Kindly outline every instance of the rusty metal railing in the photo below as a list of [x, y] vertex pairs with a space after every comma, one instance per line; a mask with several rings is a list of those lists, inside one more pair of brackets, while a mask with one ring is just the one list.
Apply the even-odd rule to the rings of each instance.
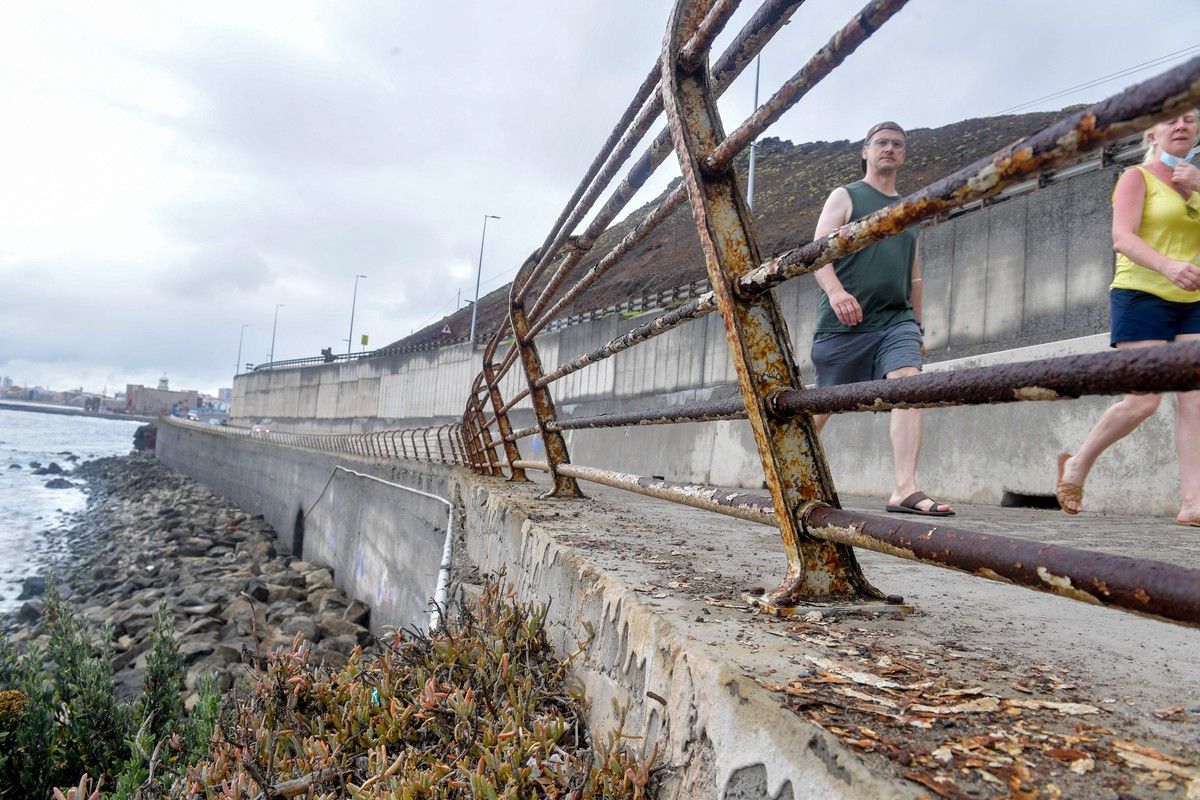
[[[1070, 116], [815, 242], [768, 259], [760, 253], [746, 201], [733, 171], [734, 158], [904, 6], [905, 0], [870, 1], [766, 102], [727, 136], [715, 100], [799, 6], [799, 2], [766, 2], [710, 67], [708, 47], [731, 16], [735, 2], [679, 0], [672, 14], [663, 52], [543, 243], [523, 264], [511, 286], [508, 319], [483, 348], [483, 367], [469, 395], [462, 422], [471, 466], [481, 473], [523, 480], [528, 469], [549, 472], [555, 497], [580, 496], [579, 481], [593, 482], [775, 525], [780, 529], [787, 558], [786, 575], [768, 599], [778, 606], [818, 599], [865, 599], [879, 596], [858, 567], [851, 547], [865, 547], [1183, 622], [1200, 625], [1200, 571], [1119, 559], [961, 531], [907, 524], [840, 511], [832, 477], [812, 425], [812, 414], [1069, 398], [1097, 394], [1186, 390], [1200, 388], [1200, 345], [1175, 345], [1148, 352], [1101, 354], [811, 390], [803, 388], [772, 288], [920, 223], [997, 195], [1008, 188], [1068, 163], [1200, 103], [1200, 58]], [[561, 360], [554, 370], [543, 369], [537, 335], [682, 204], [689, 203], [703, 250], [711, 289], [592, 351]], [[738, 398], [560, 420], [550, 388], [562, 378], [714, 311], [721, 312], [741, 391]], [[572, 464], [563, 431], [746, 418], [754, 431], [770, 497], [757, 497]], [[685, 179], [582, 276], [573, 273], [622, 208], [672, 150]], [[658, 134], [582, 232], [573, 234], [662, 111], [668, 128]], [[532, 403], [536, 425], [514, 430], [507, 417], [525, 399]], [[519, 362], [526, 385], [506, 399], [499, 392], [503, 378]], [[535, 435], [543, 440], [545, 461], [522, 459], [519, 442]]]
[[[550, 474], [552, 498], [581, 497], [581, 480], [778, 527], [786, 558], [785, 572], [766, 603], [782, 607], [818, 600], [860, 601], [880, 597], [857, 564], [853, 548], [863, 548], [1200, 627], [1200, 570], [844, 511], [813, 424], [813, 414], [1046, 400], [1129, 392], [1185, 391], [1200, 388], [1200, 342], [814, 389], [804, 388], [773, 288], [912, 227], [972, 207], [1200, 104], [1200, 57], [1079, 111], [814, 242], [768, 258], [761, 252], [747, 203], [733, 168], [736, 156], [901, 10], [908, 0], [870, 0], [771, 97], [728, 135], [717, 109], [717, 99], [797, 10], [802, 0], [767, 0], [715, 59], [709, 50], [739, 4], [733, 0], [676, 0], [662, 51], [541, 245], [524, 261], [510, 287], [507, 318], [482, 349], [482, 366], [468, 394], [461, 422], [451, 426], [314, 439], [301, 434], [297, 444], [381, 458], [414, 458], [464, 464], [480, 474], [525, 482], [529, 469]], [[538, 335], [684, 203], [696, 221], [710, 289], [592, 351], [565, 358], [548, 371], [540, 355]], [[557, 381], [713, 312], [720, 312], [738, 380], [738, 397], [616, 414], [559, 419], [552, 388]], [[746, 418], [753, 430], [769, 495], [762, 496], [633, 475], [572, 463], [563, 431]], [[608, 227], [661, 163], [674, 152], [684, 179], [581, 276], [577, 269]], [[596, 205], [662, 115], [667, 123], [628, 168], [603, 205]], [[514, 430], [509, 415], [524, 400], [532, 405], [535, 425]], [[546, 459], [524, 459], [520, 443], [538, 437]], [[505, 379], [518, 364], [520, 389], [504, 397]]]

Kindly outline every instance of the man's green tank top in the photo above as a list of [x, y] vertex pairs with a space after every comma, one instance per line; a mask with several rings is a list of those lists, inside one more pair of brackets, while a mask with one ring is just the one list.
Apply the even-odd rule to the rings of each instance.
[[[834, 262], [835, 273], [846, 291], [856, 298], [863, 310], [863, 321], [855, 326], [847, 326], [838, 321], [830, 306], [828, 297], [824, 291], [820, 291], [815, 333], [867, 332], [887, 329], [907, 320], [916, 320], [911, 304], [911, 284], [917, 237], [917, 231], [910, 229]], [[850, 222], [864, 217], [895, 202], [899, 196], [886, 196], [863, 180], [844, 186], [850, 195], [852, 203]]]

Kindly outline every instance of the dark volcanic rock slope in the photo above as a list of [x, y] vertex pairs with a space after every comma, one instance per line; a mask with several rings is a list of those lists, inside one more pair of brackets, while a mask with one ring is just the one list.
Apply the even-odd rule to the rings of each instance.
[[[754, 213], [759, 243], [766, 258], [810, 241], [823, 202], [833, 188], [860, 178], [859, 159], [861, 140], [794, 144], [770, 136], [760, 141], [756, 166]], [[569, 307], [568, 314], [605, 307], [705, 278], [705, 268], [689, 209], [686, 205], [675, 212], [617, 266]], [[938, 128], [917, 128], [909, 131], [909, 159], [902, 171], [899, 190], [906, 195], [1054, 122], [1068, 110], [967, 120]], [[406, 347], [453, 342], [468, 335], [471, 312], [468, 306], [389, 346]], [[629, 233], [668, 192], [659, 196], [607, 230], [572, 275], [582, 275]], [[478, 327], [487, 337], [507, 315], [508, 284], [480, 299]], [[744, 182], [748, 167], [748, 152], [738, 159], [737, 172]]]

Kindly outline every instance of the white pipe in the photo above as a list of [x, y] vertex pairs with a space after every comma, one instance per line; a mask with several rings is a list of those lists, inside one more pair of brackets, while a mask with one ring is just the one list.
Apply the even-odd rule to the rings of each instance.
[[429, 630], [433, 632], [440, 628], [447, 613], [448, 593], [451, 566], [454, 516], [452, 504], [445, 498], [338, 465], [334, 467], [333, 474], [340, 470], [344, 472], [417, 494], [441, 502], [447, 506], [448, 519], [441, 564], [439, 569], [433, 601], [434, 608], [430, 613]]

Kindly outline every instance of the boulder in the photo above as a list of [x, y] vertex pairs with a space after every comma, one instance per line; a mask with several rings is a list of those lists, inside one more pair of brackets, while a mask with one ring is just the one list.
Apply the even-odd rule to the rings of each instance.
[[364, 603], [358, 600], [352, 600], [345, 610], [342, 615], [344, 619], [362, 626], [366, 628], [370, 628], [370, 608]]
[[352, 638], [356, 644], [367, 646], [373, 641], [373, 637], [367, 629], [350, 621], [339, 618], [321, 618], [317, 624], [323, 641], [348, 637]]
[[55, 489], [66, 489], [73, 488], [74, 484], [62, 478], [55, 478], [48, 481], [45, 485], [46, 488]]
[[27, 600], [33, 598], [42, 596], [46, 588], [46, 579], [42, 576], [29, 576], [24, 579], [20, 593], [16, 599], [19, 600]]
[[309, 617], [302, 615], [297, 615], [283, 622], [280, 626], [280, 631], [285, 639], [290, 641], [297, 633], [303, 635], [306, 641], [314, 643], [320, 641], [320, 632], [315, 622]]

